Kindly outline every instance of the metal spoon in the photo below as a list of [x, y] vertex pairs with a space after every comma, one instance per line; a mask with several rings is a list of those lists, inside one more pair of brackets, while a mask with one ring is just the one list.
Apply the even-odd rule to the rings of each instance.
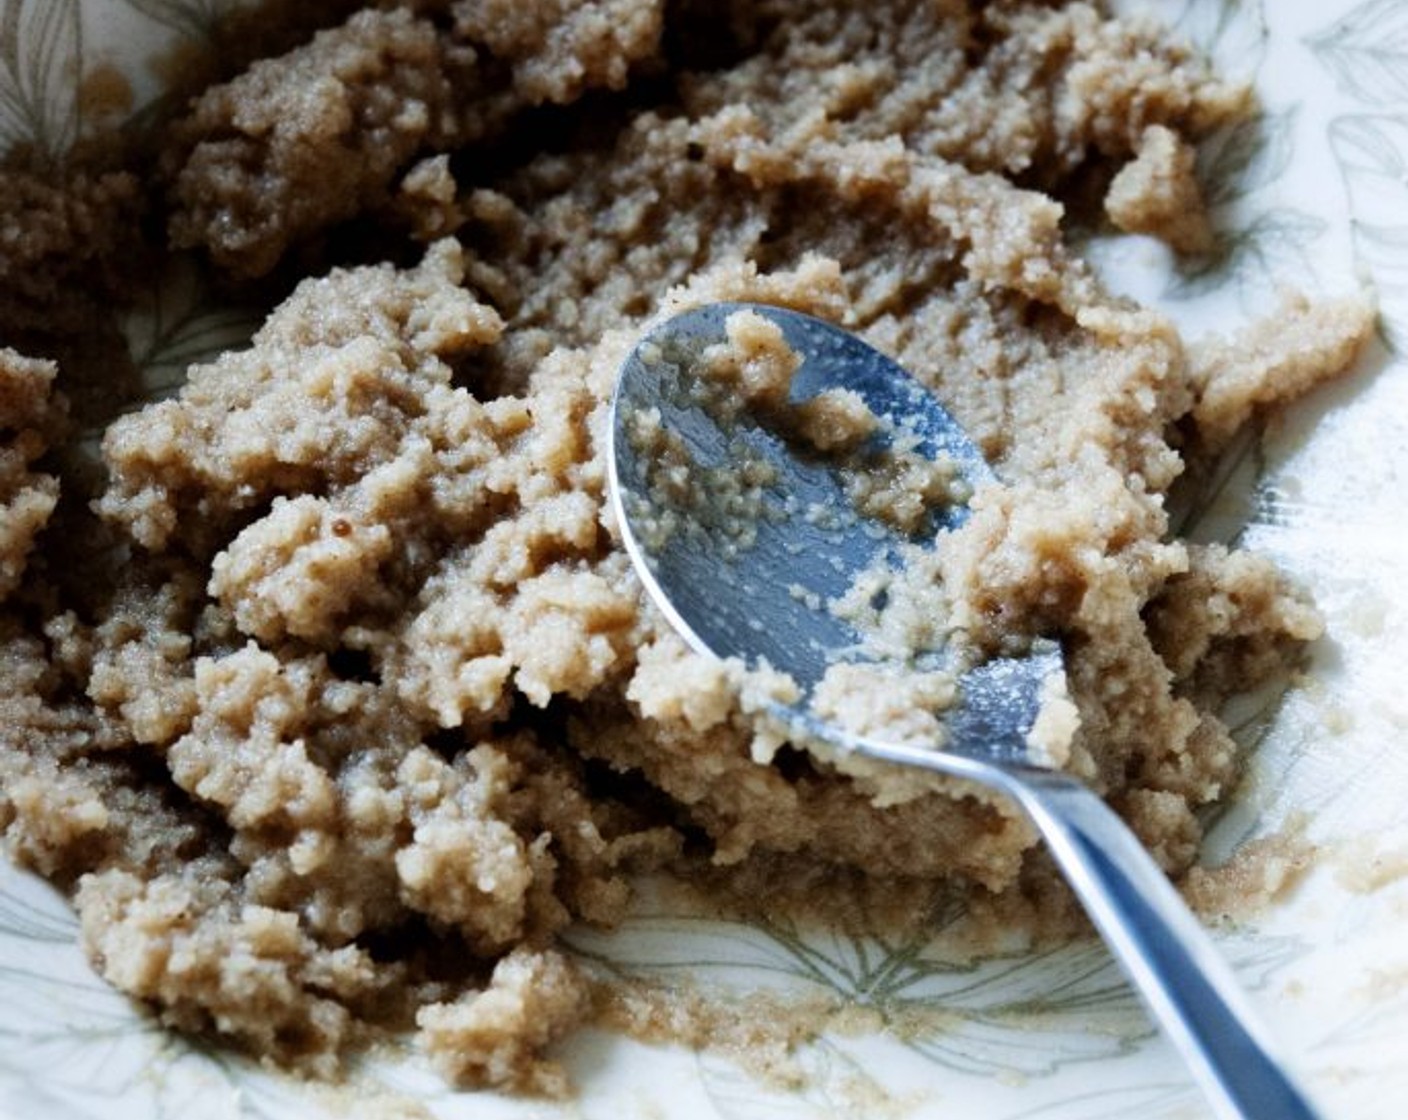
[[[803, 362], [791, 385], [793, 403], [832, 387], [854, 390], [876, 416], [901, 419], [925, 456], [949, 455], [972, 485], [994, 478], [982, 455], [934, 397], [891, 360], [846, 331], [806, 315], [764, 305], [719, 303], [689, 310], [657, 326], [640, 341], [623, 364], [613, 403], [609, 481], [624, 540], [645, 587], [680, 634], [698, 651], [788, 672], [807, 696], [834, 658], [858, 647], [858, 634], [825, 607], [880, 557], [895, 554], [905, 539], [891, 526], [861, 518], [816, 518], [816, 509], [851, 509], [833, 460], [795, 453], [786, 439], [745, 414], [722, 423], [697, 392], [697, 364], [705, 347], [725, 341], [725, 319], [745, 307], [773, 321]], [[844, 750], [981, 783], [1012, 797], [1031, 818], [1097, 927], [1221, 1117], [1309, 1120], [1317, 1114], [1276, 1056], [1226, 964], [1160, 870], [1118, 816], [1079, 780], [1046, 766], [1026, 739], [1039, 709], [1042, 682], [1064, 670], [1060, 651], [1050, 643], [1023, 657], [996, 659], [962, 673], [960, 705], [946, 715], [942, 749], [893, 744], [854, 736], [816, 718], [803, 703], [776, 711], [799, 737], [819, 739]], [[766, 515], [754, 518], [745, 547], [717, 525], [689, 523], [687, 510], [672, 511], [677, 531], [661, 534], [651, 496], [653, 463], [630, 427], [653, 410], [701, 468], [726, 468], [742, 453], [767, 462]], [[939, 511], [934, 529], [957, 526], [968, 514], [961, 502]]]

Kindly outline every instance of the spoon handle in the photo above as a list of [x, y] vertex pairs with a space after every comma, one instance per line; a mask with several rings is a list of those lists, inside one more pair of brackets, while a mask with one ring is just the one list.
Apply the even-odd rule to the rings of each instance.
[[1093, 792], [1070, 777], [1047, 770], [1008, 770], [1003, 786], [1023, 807], [1038, 828], [1088, 912], [1168, 1036], [1179, 1049], [1220, 1116], [1238, 1120], [1314, 1120], [1319, 1115], [1273, 1051], [1226, 962], [1156, 864], [1117, 815]]

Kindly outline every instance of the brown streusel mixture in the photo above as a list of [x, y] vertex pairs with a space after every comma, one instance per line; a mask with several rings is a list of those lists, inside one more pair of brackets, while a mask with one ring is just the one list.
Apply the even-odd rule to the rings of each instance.
[[[1273, 328], [1187, 347], [1161, 316], [1109, 297], [1065, 241], [1062, 205], [1105, 171], [1111, 221], [1195, 249], [1205, 239], [1189, 145], [1252, 107], [1156, 27], [1110, 18], [1095, 3], [799, 0], [663, 4], [658, 0], [412, 0], [377, 6], [203, 94], [170, 127], [149, 200], [173, 246], [199, 249], [234, 279], [312, 268], [245, 349], [193, 367], [180, 394], [113, 421], [101, 442], [106, 475], [91, 520], [80, 484], [36, 461], [62, 437], [52, 364], [0, 350], [0, 818], [15, 859], [73, 890], [88, 952], [103, 975], [181, 1028], [218, 1031], [257, 1053], [326, 1073], [378, 1031], [411, 1025], [451, 1079], [554, 1092], [563, 1080], [541, 1051], [591, 1012], [585, 985], [552, 940], [569, 922], [618, 920], [639, 871], [700, 868], [753, 881], [769, 862], [899, 885], [961, 879], [988, 893], [1030, 887], [1034, 835], [1005, 802], [950, 782], [912, 784], [799, 756], [771, 765], [729, 671], [689, 653], [641, 597], [603, 493], [606, 405], [620, 361], [649, 321], [689, 303], [724, 298], [788, 305], [852, 327], [932, 386], [988, 454], [1005, 482], [976, 494], [972, 519], [935, 554], [957, 626], [994, 652], [1043, 633], [1064, 642], [1080, 724], [1066, 764], [1105, 793], [1170, 872], [1188, 868], [1200, 837], [1194, 810], [1228, 792], [1239, 762], [1216, 705], [1284, 669], [1321, 626], [1312, 607], [1263, 559], [1171, 538], [1163, 499], [1187, 463], [1214, 454], [1253, 413], [1346, 369], [1371, 326], [1364, 302], [1290, 303]], [[54, 306], [54, 286], [118, 252], [91, 237], [88, 200], [133, 213], [131, 179], [82, 180], [71, 205], [0, 206], [0, 343], [21, 335], [46, 352], [33, 306]], [[349, 260], [360, 245], [390, 243], [397, 264]]]

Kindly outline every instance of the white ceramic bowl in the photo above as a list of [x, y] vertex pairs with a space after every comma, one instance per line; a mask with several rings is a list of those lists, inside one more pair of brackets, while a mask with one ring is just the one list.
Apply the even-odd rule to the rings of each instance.
[[[1379, 290], [1384, 338], [1350, 379], [1316, 393], [1243, 444], [1229, 486], [1198, 510], [1196, 537], [1230, 538], [1269, 554], [1312, 589], [1330, 622], [1306, 681], [1263, 710], [1250, 703], [1240, 727], [1256, 744], [1252, 778], [1218, 816], [1206, 848], [1212, 862], [1300, 821], [1321, 855], [1289, 901], [1218, 941], [1332, 1118], [1402, 1116], [1408, 1089], [1408, 696], [1403, 668], [1408, 635], [1408, 366], [1391, 349], [1408, 343], [1408, 0], [1126, 0], [1125, 8], [1151, 8], [1215, 54], [1228, 71], [1254, 74], [1268, 114], [1260, 127], [1241, 129], [1207, 151], [1231, 251], [1214, 271], [1180, 276], [1158, 244], [1132, 237], [1091, 247], [1112, 285], [1166, 309], [1191, 330], [1230, 326], [1271, 303], [1278, 284], [1337, 294], [1364, 282]], [[806, 1084], [790, 1092], [754, 1078], [726, 1059], [584, 1033], [565, 1049], [581, 1098], [563, 1106], [447, 1090], [411, 1057], [366, 1062], [353, 1091], [310, 1087], [167, 1033], [91, 974], [76, 944], [76, 924], [62, 899], [32, 877], [0, 868], [0, 1114], [21, 1117], [261, 1116], [273, 1120], [350, 1111], [359, 1115], [471, 1117], [754, 1118], [878, 1116], [1168, 1120], [1205, 1114], [1203, 1103], [1096, 943], [954, 968], [912, 946], [797, 937], [785, 929], [700, 922], [664, 913], [642, 917], [614, 936], [576, 934], [575, 947], [629, 973], [842, 995], [884, 1013], [944, 1009], [904, 1041], [882, 1029], [820, 1039], [796, 1055]], [[128, 75], [135, 112], [160, 91], [149, 61], [184, 37], [198, 38], [224, 0], [5, 0], [0, 6], [0, 146], [26, 136], [58, 151], [79, 128], [77, 84], [107, 66]], [[153, 393], [169, 387], [193, 355], [240, 338], [241, 320], [178, 289], [167, 295], [189, 314], [177, 335], [154, 341], [147, 322], [135, 320]]]

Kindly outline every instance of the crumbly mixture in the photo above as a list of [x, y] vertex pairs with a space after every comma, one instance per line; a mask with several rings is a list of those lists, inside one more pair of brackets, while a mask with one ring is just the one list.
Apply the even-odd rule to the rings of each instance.
[[797, 407], [797, 431], [809, 446], [822, 453], [843, 453], [855, 450], [881, 429], [881, 421], [858, 394], [850, 389], [826, 389]]
[[499, 136], [526, 106], [574, 101], [588, 88], [624, 86], [632, 63], [655, 51], [662, 26], [659, 0], [597, 0], [584, 4], [566, 0], [521, 4], [508, 0], [424, 0], [418, 3], [355, 14], [345, 24], [319, 32], [308, 45], [280, 57], [259, 61], [234, 81], [208, 90], [173, 130], [166, 161], [173, 179], [170, 236], [176, 247], [202, 246], [221, 267], [249, 277], [266, 274], [291, 247], [390, 200], [393, 185], [418, 153], [442, 152]]
[[0, 168], [0, 301], [0, 321], [8, 344], [40, 328], [75, 333], [83, 330], [97, 303], [111, 299], [122, 282], [118, 259], [136, 251], [135, 227], [143, 209], [140, 184], [133, 175], [121, 171], [79, 172], [57, 176], [18, 166]]
[[778, 502], [765, 497], [765, 489], [775, 488], [779, 480], [776, 464], [745, 440], [734, 437], [723, 448], [722, 463], [712, 466], [699, 462], [679, 434], [666, 428], [660, 410], [653, 406], [632, 411], [625, 419], [625, 438], [643, 473], [641, 492], [631, 489], [621, 496], [636, 537], [648, 557], [657, 555], [679, 536], [685, 537], [679, 547], [697, 548], [704, 534], [716, 535], [725, 554], [735, 556], [754, 547], [761, 524], [782, 514]]
[[[776, 318], [759, 307], [733, 310], [722, 319], [722, 340], [702, 346], [666, 336], [641, 342], [622, 376], [653, 386], [662, 404], [690, 419], [667, 429], [659, 406], [640, 406], [630, 394], [616, 404], [616, 422], [629, 450], [621, 505], [630, 535], [651, 565], [702, 552], [718, 561], [720, 576], [742, 586], [770, 574], [736, 566], [760, 545], [786, 572], [789, 556], [804, 548], [865, 549], [859, 555], [832, 558], [838, 573], [856, 563], [849, 588], [832, 597], [796, 582], [781, 588], [811, 613], [827, 613], [851, 626], [846, 643], [828, 652], [829, 666], [806, 694], [811, 710], [841, 730], [890, 742], [940, 747], [946, 738], [939, 714], [959, 699], [953, 672], [913, 669], [923, 656], [947, 652], [955, 663], [963, 658], [957, 638], [941, 622], [950, 612], [933, 560], [915, 540], [930, 513], [951, 507], [972, 492], [949, 456], [922, 455], [913, 427], [903, 428], [904, 417], [877, 416], [855, 391], [832, 388], [801, 396], [793, 381], [808, 359], [789, 344]], [[827, 497], [798, 498], [785, 475], [790, 457], [823, 464], [833, 488]], [[832, 535], [818, 545], [796, 539], [795, 530], [817, 527]], [[790, 665], [762, 660], [763, 674], [787, 671]], [[789, 695], [803, 695], [802, 683], [788, 677], [784, 686]], [[715, 466], [698, 461], [686, 442], [694, 444]], [[891, 550], [909, 554], [909, 564], [895, 564]], [[762, 532], [769, 523], [781, 527], [782, 538]], [[863, 664], [855, 659], [867, 654], [879, 659]]]
[[[36, 459], [55, 437], [49, 365], [0, 357], [0, 541], [9, 593], [0, 606], [0, 822], [14, 858], [73, 890], [89, 953], [102, 974], [182, 1029], [216, 1031], [260, 1054], [325, 1073], [379, 1030], [411, 1027], [450, 1078], [555, 1092], [563, 1082], [539, 1055], [585, 1012], [578, 982], [552, 940], [568, 922], [617, 920], [642, 869], [704, 870], [720, 884], [843, 882], [883, 895], [951, 881], [1059, 907], [1028, 827], [1004, 801], [949, 781], [895, 796], [893, 784], [760, 741], [747, 689], [723, 667], [690, 654], [643, 600], [603, 491], [606, 405], [621, 359], [653, 318], [693, 302], [735, 298], [795, 307], [855, 329], [933, 388], [993, 461], [1003, 481], [974, 494], [972, 519], [934, 557], [957, 626], [988, 652], [1048, 634], [1064, 643], [1078, 725], [1065, 763], [1108, 797], [1169, 871], [1187, 869], [1198, 846], [1197, 808], [1227, 793], [1239, 763], [1217, 703], [1285, 668], [1320, 622], [1267, 561], [1170, 538], [1164, 498], [1177, 477], [1256, 412], [1345, 369], [1372, 322], [1362, 300], [1289, 305], [1272, 326], [1187, 348], [1164, 319], [1108, 297], [1063, 239], [1061, 200], [1094, 162], [1114, 172], [1112, 219], [1188, 244], [1186, 146], [1250, 109], [1249, 98], [1149, 24], [1110, 18], [1096, 4], [782, 0], [728, 2], [420, 0], [378, 6], [204, 94], [170, 128], [147, 204], [175, 245], [197, 248], [230, 277], [309, 270], [247, 348], [192, 368], [180, 394], [110, 424], [95, 522], [78, 480]], [[86, 185], [28, 217], [5, 196], [5, 308], [30, 306], [84, 266]], [[397, 264], [349, 260], [371, 227], [390, 232]]]
[[39, 532], [44, 528], [57, 503], [59, 484], [55, 476], [34, 469], [34, 465], [58, 436], [63, 406], [53, 398], [52, 390], [56, 372], [53, 363], [26, 358], [9, 348], [0, 349], [0, 515], [0, 604], [17, 588]]
[[[633, 466], [621, 500], [633, 535], [648, 558], [658, 556], [672, 541], [677, 548], [714, 548], [725, 558], [736, 558], [755, 547], [762, 524], [798, 520], [833, 531], [867, 522], [887, 526], [906, 536], [919, 533], [932, 513], [967, 499], [972, 490], [948, 455], [926, 456], [917, 450], [920, 441], [902, 417], [876, 416], [856, 392], [832, 387], [797, 400], [793, 382], [805, 359], [787, 343], [781, 327], [761, 310], [740, 309], [723, 318], [723, 340], [705, 345], [646, 339], [634, 351], [642, 384], [652, 384], [663, 406], [692, 415], [714, 430], [701, 460], [680, 433], [666, 426], [660, 406], [633, 403], [620, 409], [620, 433]], [[825, 461], [836, 484], [836, 500], [812, 498], [804, 506], [783, 477], [782, 458], [790, 455]]]
[[[905, 534], [916, 532], [932, 511], [965, 499], [969, 494], [948, 457], [931, 458], [914, 451], [914, 434], [902, 430], [903, 418], [876, 416], [856, 393], [845, 389], [827, 389], [797, 404], [789, 404], [793, 379], [804, 359], [787, 344], [780, 328], [761, 314], [746, 310], [730, 314], [724, 322], [726, 341], [707, 348], [702, 356], [704, 373], [725, 389], [725, 399], [752, 412], [763, 424], [829, 458], [839, 470], [848, 502], [860, 517], [885, 523]], [[882, 431], [886, 437], [883, 448], [872, 450], [865, 443]], [[842, 511], [816, 511], [819, 516]]]
[[1128, 232], [1158, 235], [1176, 250], [1192, 253], [1204, 252], [1212, 245], [1212, 232], [1195, 172], [1196, 153], [1193, 147], [1168, 127], [1154, 125], [1147, 129], [1141, 139], [1134, 159], [1121, 168], [1112, 181], [1105, 197], [1105, 210], [1115, 226]]
[[726, 417], [728, 408], [760, 414], [783, 412], [788, 403], [794, 377], [804, 359], [788, 346], [779, 326], [755, 311], [742, 310], [731, 313], [724, 322], [725, 340], [704, 348], [696, 369], [688, 371], [688, 375], [712, 385], [714, 399], [706, 402]]

